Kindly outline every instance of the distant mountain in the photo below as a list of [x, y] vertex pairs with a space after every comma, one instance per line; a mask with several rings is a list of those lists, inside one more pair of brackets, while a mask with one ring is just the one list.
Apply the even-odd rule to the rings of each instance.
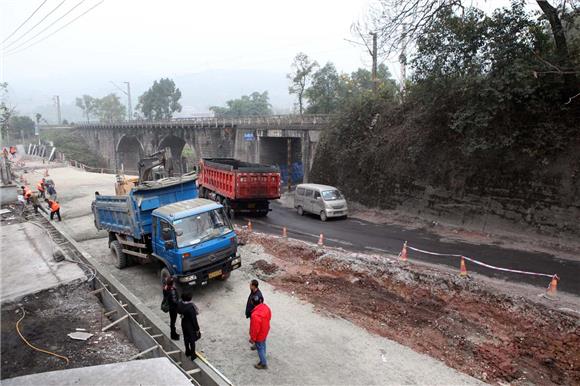
[[68, 77], [54, 77], [13, 81], [9, 80], [10, 100], [20, 114], [33, 116], [38, 111], [50, 122], [56, 122], [56, 108], [53, 103], [53, 95], [60, 95], [62, 118], [71, 121], [82, 120], [82, 113], [75, 105], [75, 98], [84, 94], [101, 97], [109, 93], [114, 92], [121, 97], [122, 102], [126, 105], [126, 96], [111, 84], [110, 80], [116, 80], [120, 86], [125, 86], [118, 79], [128, 79], [131, 83], [133, 109], [137, 104], [138, 97], [151, 86], [154, 80], [163, 77], [171, 77], [182, 92], [183, 111], [179, 116], [203, 115], [209, 113], [209, 107], [216, 105], [223, 106], [226, 101], [257, 91], [268, 91], [273, 108], [275, 113], [288, 113], [293, 109], [294, 98], [288, 94], [288, 82], [286, 74], [259, 70], [210, 70], [197, 73], [178, 75], [160, 75], [155, 78], [138, 73], [127, 75], [97, 73], [91, 76], [72, 75]]

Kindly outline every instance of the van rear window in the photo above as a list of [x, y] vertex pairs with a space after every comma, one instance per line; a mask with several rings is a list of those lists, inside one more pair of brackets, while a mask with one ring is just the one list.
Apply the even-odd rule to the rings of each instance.
[[305, 189], [303, 188], [297, 188], [296, 193], [299, 195], [304, 195], [305, 191]]
[[311, 190], [306, 189], [305, 192], [305, 196], [308, 197], [313, 197], [313, 193], [315, 193]]

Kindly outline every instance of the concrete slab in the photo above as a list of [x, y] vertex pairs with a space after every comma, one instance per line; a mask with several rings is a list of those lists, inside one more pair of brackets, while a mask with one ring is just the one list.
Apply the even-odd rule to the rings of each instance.
[[51, 386], [80, 385], [106, 385], [111, 386], [120, 385], [158, 385], [191, 386], [192, 384], [185, 375], [178, 370], [167, 358], [156, 358], [152, 359], [142, 360], [95, 366], [48, 372], [12, 378], [2, 380], [2, 386], [16, 386], [39, 385]]
[[2, 273], [0, 303], [16, 300], [29, 294], [34, 293], [79, 279], [84, 278], [85, 274], [77, 264], [65, 261], [58, 263], [52, 259], [53, 245], [46, 232], [35, 225], [30, 223], [18, 223], [4, 226], [0, 230], [0, 242], [3, 252], [0, 258], [0, 264]]

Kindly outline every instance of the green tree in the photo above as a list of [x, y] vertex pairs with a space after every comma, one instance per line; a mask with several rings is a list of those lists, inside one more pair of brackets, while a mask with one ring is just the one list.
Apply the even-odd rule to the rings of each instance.
[[92, 97], [93, 96], [85, 95], [81, 96], [83, 97], [77, 97], [76, 100], [76, 106], [80, 108], [85, 116], [87, 121], [90, 121], [90, 117], [95, 111], [97, 107], [97, 99]]
[[8, 88], [8, 84], [5, 82], [0, 82], [0, 130], [1, 136], [3, 141], [8, 142], [10, 137], [9, 136], [9, 126], [10, 119], [15, 109], [9, 105], [7, 101]]
[[315, 114], [327, 114], [335, 112], [339, 108], [340, 88], [340, 77], [334, 65], [329, 62], [313, 74], [312, 79], [311, 86], [305, 90], [305, 96], [308, 101], [308, 105], [307, 112]]
[[125, 106], [121, 104], [119, 97], [113, 93], [112, 93], [104, 97], [95, 100], [95, 112], [101, 122], [113, 122], [124, 121], [126, 114], [126, 110]]
[[172, 118], [174, 112], [179, 112], [183, 109], [179, 101], [182, 95], [180, 90], [175, 85], [174, 81], [168, 78], [163, 78], [158, 81], [155, 81], [151, 88], [139, 97], [139, 102], [136, 108], [141, 111], [146, 119], [151, 120], [167, 120]]
[[249, 95], [244, 95], [240, 98], [227, 101], [226, 103], [226, 107], [214, 106], [210, 107], [210, 111], [214, 112], [216, 117], [231, 117], [254, 116], [258, 116], [271, 115], [271, 105], [269, 102], [269, 98], [267, 90], [261, 93], [256, 91]]
[[298, 99], [298, 106], [300, 115], [302, 115], [304, 110], [304, 93], [310, 83], [313, 72], [318, 65], [317, 61], [311, 61], [306, 54], [301, 52], [297, 54], [291, 66], [292, 66], [293, 72], [288, 74], [287, 77], [291, 83], [289, 90], [289, 94], [296, 94]]
[[29, 137], [34, 136], [35, 130], [35, 123], [31, 118], [27, 116], [22, 116], [14, 115], [10, 117], [10, 122], [9, 124], [12, 138], [18, 138], [22, 140]]

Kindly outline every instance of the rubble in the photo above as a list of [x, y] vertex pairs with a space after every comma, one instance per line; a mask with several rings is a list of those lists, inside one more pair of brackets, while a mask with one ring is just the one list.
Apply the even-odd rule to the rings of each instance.
[[[523, 297], [493, 290], [477, 280], [467, 279], [439, 270], [399, 263], [396, 259], [387, 256], [353, 253], [331, 248], [320, 249], [313, 244], [241, 231], [241, 235], [252, 248], [260, 247], [273, 257], [267, 267], [271, 273], [266, 279], [268, 283], [313, 304], [320, 310], [342, 317], [374, 333], [391, 339], [441, 360], [449, 366], [486, 382], [521, 384], [576, 384], [580, 383], [580, 322], [578, 317], [547, 307]], [[272, 265], [278, 266], [278, 270], [273, 270]]]

